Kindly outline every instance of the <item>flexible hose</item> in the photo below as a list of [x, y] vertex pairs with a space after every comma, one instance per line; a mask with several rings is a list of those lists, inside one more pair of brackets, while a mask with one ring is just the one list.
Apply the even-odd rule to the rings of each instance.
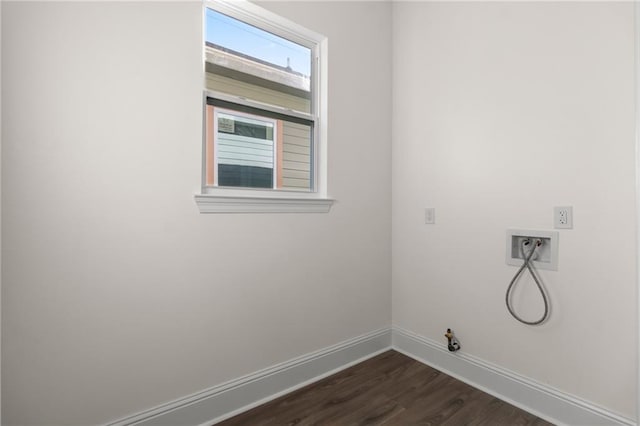
[[[543, 323], [548, 318], [549, 312], [549, 306], [547, 297], [539, 280], [531, 266], [530, 262], [537, 248], [542, 243], [538, 239], [533, 248], [528, 255], [525, 255], [524, 247], [528, 244], [528, 240], [524, 240], [521, 249], [524, 260], [523, 264], [515, 274], [508, 287], [505, 298], [507, 308], [510, 314], [517, 320], [522, 323], [529, 325], [537, 325]], [[525, 268], [528, 269], [536, 284], [542, 296], [544, 304], [544, 314], [539, 320], [533, 321], [527, 321], [518, 316], [512, 308], [510, 301], [510, 294], [517, 280], [524, 270]]]

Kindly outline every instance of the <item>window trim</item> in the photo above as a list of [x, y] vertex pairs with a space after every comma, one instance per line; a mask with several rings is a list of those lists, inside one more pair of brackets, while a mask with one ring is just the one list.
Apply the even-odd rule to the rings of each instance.
[[247, 196], [224, 196], [201, 194], [196, 194], [195, 199], [201, 213], [328, 213], [335, 200], [327, 198], [273, 197]]
[[[316, 95], [312, 97], [310, 114], [253, 101], [231, 95], [205, 90], [203, 102], [203, 128], [206, 128], [206, 105], [208, 97], [224, 100], [294, 117], [303, 118], [314, 122], [313, 147], [313, 157], [311, 178], [313, 185], [310, 191], [301, 191], [277, 189], [233, 188], [206, 187], [206, 159], [204, 155], [206, 140], [206, 131], [203, 132], [203, 151], [201, 181], [201, 193], [194, 196], [201, 213], [241, 213], [328, 212], [335, 201], [327, 196], [327, 69], [327, 38], [245, 0], [206, 0], [203, 4], [203, 29], [205, 25], [206, 8], [210, 8], [298, 43], [311, 49], [312, 55], [311, 90]], [[204, 48], [203, 50], [202, 73], [204, 82], [205, 65]], [[202, 45], [204, 45], [205, 32], [203, 30]]]

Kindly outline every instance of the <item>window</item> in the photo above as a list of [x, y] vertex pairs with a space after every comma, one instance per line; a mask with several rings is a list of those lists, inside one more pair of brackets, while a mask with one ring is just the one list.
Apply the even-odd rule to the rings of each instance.
[[313, 184], [312, 175], [312, 140], [314, 121], [267, 111], [208, 97], [206, 114], [207, 118], [206, 147], [206, 184], [209, 188], [222, 187], [261, 188], [310, 192]]
[[261, 211], [328, 211], [332, 202], [326, 198], [326, 114], [321, 113], [325, 107], [326, 73], [320, 74], [325, 68], [326, 39], [248, 2], [227, 1], [207, 1], [204, 8], [204, 104], [203, 191], [196, 199], [202, 212]]

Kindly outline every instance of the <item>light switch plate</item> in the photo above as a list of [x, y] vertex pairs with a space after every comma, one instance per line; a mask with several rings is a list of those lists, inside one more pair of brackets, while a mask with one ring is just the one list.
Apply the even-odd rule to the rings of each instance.
[[435, 224], [435, 208], [425, 208], [425, 224]]

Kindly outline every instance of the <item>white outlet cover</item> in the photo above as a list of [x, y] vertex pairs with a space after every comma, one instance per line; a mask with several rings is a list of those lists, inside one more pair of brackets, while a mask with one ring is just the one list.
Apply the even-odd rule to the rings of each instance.
[[555, 206], [554, 209], [554, 228], [559, 229], [573, 229], [573, 215], [572, 206]]

